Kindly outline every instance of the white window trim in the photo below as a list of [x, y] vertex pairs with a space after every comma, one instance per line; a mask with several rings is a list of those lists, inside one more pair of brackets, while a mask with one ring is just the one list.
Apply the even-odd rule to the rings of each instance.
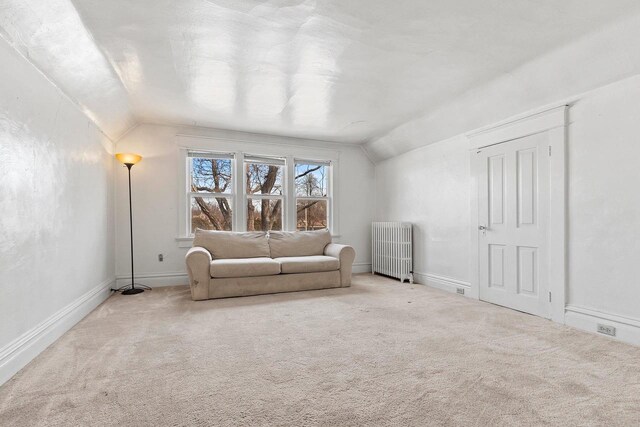
[[[236, 187], [235, 192], [238, 196], [234, 201], [234, 208], [235, 212], [233, 216], [233, 231], [242, 231], [246, 230], [247, 217], [246, 206], [246, 199], [244, 196], [245, 191], [244, 172], [244, 155], [246, 154], [241, 151], [237, 151], [235, 154], [235, 161], [233, 169]], [[242, 178], [237, 178], [241, 176], [242, 174]]]
[[273, 200], [282, 200], [283, 208], [281, 213], [283, 230], [288, 230], [288, 194], [290, 190], [288, 179], [288, 158], [281, 156], [267, 156], [244, 152], [244, 160], [242, 164], [242, 180], [244, 184], [246, 163], [263, 164], [268, 164], [282, 167], [283, 176], [282, 177], [282, 194], [248, 194], [245, 185], [243, 185], [243, 210], [245, 215], [245, 219], [242, 229], [237, 231], [246, 231], [246, 213], [249, 199], [260, 200], [264, 199]]
[[[293, 229], [297, 230], [297, 200], [327, 200], [327, 227], [336, 238], [335, 226], [334, 201], [335, 196], [334, 193], [333, 178], [335, 171], [335, 162], [330, 160], [311, 159], [303, 158], [295, 156], [297, 157], [291, 159], [291, 173], [293, 177], [292, 197], [293, 197], [292, 207]], [[327, 186], [328, 186], [327, 191], [328, 196], [297, 196], [295, 190], [295, 163], [314, 165], [320, 165], [328, 167]]]
[[[231, 200], [232, 211], [237, 208], [237, 186], [235, 181], [237, 176], [236, 167], [237, 161], [237, 153], [197, 149], [193, 149], [182, 147], [179, 150], [178, 162], [179, 161], [178, 169], [179, 175], [183, 179], [179, 180], [178, 198], [180, 205], [178, 216], [178, 236], [176, 240], [181, 248], [187, 241], [191, 247], [190, 243], [193, 239], [191, 232], [191, 226], [189, 213], [191, 205], [191, 198], [195, 195], [199, 195], [205, 198], [225, 197]], [[231, 193], [195, 193], [187, 190], [191, 181], [192, 175], [190, 158], [189, 153], [195, 154], [200, 153], [205, 157], [206, 156], [217, 159], [230, 159], [232, 168], [232, 186], [234, 187]], [[236, 216], [234, 213], [232, 221], [232, 226], [235, 231], [236, 228]]]
[[[186, 158], [189, 151], [224, 154], [235, 153], [235, 161], [233, 165], [234, 178], [238, 176], [243, 170], [245, 153], [253, 156], [286, 158], [284, 184], [290, 194], [285, 194], [285, 208], [283, 212], [283, 228], [288, 231], [296, 231], [296, 208], [295, 203], [286, 203], [290, 196], [295, 202], [295, 161], [313, 161], [330, 162], [329, 189], [331, 197], [329, 211], [328, 226], [334, 238], [340, 238], [340, 231], [339, 210], [340, 206], [339, 179], [339, 152], [334, 150], [288, 144], [268, 143], [192, 135], [179, 135], [176, 138], [178, 169], [178, 220], [176, 241], [179, 247], [187, 248], [192, 246], [193, 237], [189, 232], [189, 221], [187, 203], [187, 184], [190, 179]], [[233, 205], [234, 212], [233, 219], [233, 230], [243, 232], [246, 228], [246, 199], [241, 196], [245, 193], [244, 180], [235, 178]]]

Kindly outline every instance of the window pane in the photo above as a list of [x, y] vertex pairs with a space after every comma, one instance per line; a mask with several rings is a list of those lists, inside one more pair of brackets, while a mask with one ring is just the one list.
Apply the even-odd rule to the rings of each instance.
[[275, 199], [263, 199], [259, 200], [253, 199], [248, 199], [247, 208], [247, 231], [257, 231], [282, 230], [282, 201]]
[[232, 180], [232, 159], [195, 158], [191, 158], [191, 192], [214, 193], [233, 193]]
[[245, 163], [246, 183], [246, 194], [258, 194], [281, 195], [283, 194], [283, 166], [279, 165], [272, 165], [260, 163]]
[[301, 164], [299, 163], [295, 165], [295, 176], [296, 196], [307, 196], [326, 197], [328, 193], [328, 167], [321, 165]]
[[298, 230], [315, 230], [328, 228], [327, 219], [327, 200], [297, 200], [297, 221], [296, 225]]
[[207, 230], [219, 230], [232, 231], [232, 206], [230, 198], [220, 197], [213, 198], [195, 197], [191, 197], [191, 233], [194, 233], [196, 228]]

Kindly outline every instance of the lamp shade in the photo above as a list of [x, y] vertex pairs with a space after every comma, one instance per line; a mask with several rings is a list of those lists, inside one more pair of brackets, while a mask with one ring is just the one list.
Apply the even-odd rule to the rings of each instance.
[[131, 153], [117, 153], [115, 156], [119, 161], [126, 165], [133, 165], [139, 162], [142, 158], [140, 155]]

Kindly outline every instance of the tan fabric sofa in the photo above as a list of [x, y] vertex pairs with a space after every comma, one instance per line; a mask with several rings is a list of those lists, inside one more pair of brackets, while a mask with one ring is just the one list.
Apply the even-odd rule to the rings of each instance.
[[193, 246], [186, 255], [186, 261], [192, 298], [194, 300], [253, 295], [350, 286], [353, 262], [355, 258], [355, 250], [350, 246], [331, 243], [331, 236], [328, 230], [297, 232], [247, 232], [243, 233], [196, 230]]

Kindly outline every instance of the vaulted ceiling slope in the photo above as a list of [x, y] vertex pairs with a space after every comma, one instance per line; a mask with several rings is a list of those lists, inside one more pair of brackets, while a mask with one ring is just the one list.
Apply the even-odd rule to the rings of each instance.
[[355, 143], [372, 140], [472, 89], [509, 72], [520, 65], [624, 17], [640, 12], [638, 0], [482, 0], [408, 0], [393, 2], [378, 0], [279, 0], [261, 1], [239, 0], [50, 0], [44, 1], [4, 0], [0, 1], [0, 34], [81, 106], [108, 135], [116, 139], [135, 122], [163, 122]]
[[[512, 70], [468, 91], [365, 143], [364, 148], [375, 163], [421, 147], [502, 122], [527, 114], [565, 104], [572, 105], [578, 103], [593, 90], [608, 90], [607, 85], [640, 75], [640, 50], [638, 44], [640, 37], [640, 14], [635, 14], [542, 55]], [[572, 108], [568, 114], [571, 121]]]
[[92, 35], [85, 27], [73, 4], [67, 0], [30, 1], [26, 0], [0, 0], [0, 34], [72, 99], [79, 104], [83, 111], [112, 139], [116, 139], [135, 123], [127, 92], [111, 65], [93, 39]]

